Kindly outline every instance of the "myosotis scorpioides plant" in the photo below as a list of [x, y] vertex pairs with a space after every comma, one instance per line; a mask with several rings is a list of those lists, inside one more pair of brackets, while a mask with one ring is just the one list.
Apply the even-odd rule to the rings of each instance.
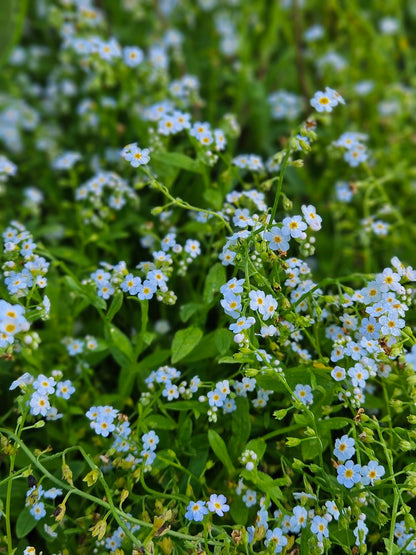
[[[415, 471], [406, 456], [413, 447], [414, 359], [412, 320], [414, 270], [394, 256], [407, 208], [403, 202], [393, 207], [385, 188], [390, 181], [397, 185], [413, 175], [405, 162], [385, 170], [383, 140], [372, 122], [356, 132], [348, 119], [360, 112], [359, 99], [371, 93], [371, 82], [351, 88], [343, 57], [318, 45], [325, 28], [318, 25], [304, 33], [308, 49], [302, 50], [299, 25], [311, 12], [295, 3], [297, 71], [313, 63], [324, 81], [339, 83], [348, 103], [335, 90], [318, 85], [311, 100], [304, 94], [309, 84], [302, 76], [303, 97], [252, 77], [254, 64], [249, 33], [240, 44], [237, 25], [261, 33], [260, 3], [234, 7], [190, 9], [196, 22], [200, 9], [214, 11], [197, 25], [201, 35], [219, 43], [208, 55], [208, 69], [225, 58], [224, 72], [212, 71], [209, 85], [183, 70], [193, 57], [186, 39], [193, 34], [191, 18], [181, 18], [181, 7], [160, 6], [159, 23], [142, 28], [148, 40], [139, 47], [107, 32], [125, 13], [152, 21], [146, 7], [136, 12], [128, 2], [117, 8], [77, 2], [48, 7], [46, 12], [60, 39], [59, 63], [45, 81], [40, 61], [50, 51], [22, 46], [29, 52], [26, 81], [21, 70], [25, 57], [19, 47], [12, 56], [10, 72], [22, 82], [22, 102], [5, 95], [0, 116], [8, 147], [0, 162], [1, 179], [9, 196], [20, 200], [5, 219], [1, 313], [2, 371], [11, 387], [2, 421], [2, 477], [0, 495], [5, 550], [28, 553], [43, 552], [251, 553], [414, 552], [413, 496]], [[31, 176], [24, 151], [38, 154], [39, 182], [19, 196], [13, 185]], [[394, 133], [391, 98], [377, 109], [383, 124]], [[277, 31], [287, 9], [284, 2], [274, 5], [271, 26]], [[239, 108], [237, 117], [215, 109], [221, 96]], [[78, 121], [64, 142], [59, 126], [73, 113]], [[380, 27], [390, 39], [397, 22], [380, 18]], [[282, 148], [266, 162], [252, 150], [274, 153], [279, 141]], [[261, 62], [271, 61], [272, 45], [268, 43]], [[406, 104], [406, 91], [389, 91]], [[367, 33], [366, 17], [354, 16]], [[178, 29], [168, 28], [168, 20], [181, 22]], [[290, 28], [280, 30], [290, 44]], [[315, 113], [296, 127], [308, 110]], [[376, 112], [374, 96], [367, 103]]]

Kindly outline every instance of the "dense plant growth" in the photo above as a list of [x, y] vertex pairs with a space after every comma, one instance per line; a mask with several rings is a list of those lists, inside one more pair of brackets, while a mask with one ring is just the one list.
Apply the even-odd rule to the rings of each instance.
[[174, 0], [39, 0], [27, 3], [8, 0], [0, 7], [2, 30], [0, 117], [0, 220], [3, 242], [0, 278], [0, 439], [0, 550], [8, 554], [73, 553], [237, 554], [416, 553], [415, 497], [416, 493], [416, 437], [415, 240], [416, 173], [413, 164], [416, 110], [414, 29], [416, 10], [412, 2], [374, 0], [370, 3], [303, 0], [199, 0], [194, 2]]

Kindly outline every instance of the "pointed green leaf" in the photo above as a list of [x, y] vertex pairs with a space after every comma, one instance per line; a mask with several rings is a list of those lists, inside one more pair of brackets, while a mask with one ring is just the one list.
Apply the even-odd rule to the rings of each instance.
[[34, 518], [30, 513], [29, 507], [25, 507], [20, 513], [17, 519], [16, 524], [16, 535], [19, 539], [24, 537], [28, 535], [36, 526], [37, 522]]
[[190, 326], [190, 327], [177, 331], [173, 339], [172, 346], [172, 363], [174, 364], [185, 357], [188, 354], [197, 346], [201, 339], [203, 335], [202, 330], [196, 327]]
[[226, 280], [226, 274], [225, 267], [220, 263], [216, 263], [210, 269], [206, 278], [204, 288], [203, 294], [203, 298], [204, 302], [209, 303], [213, 300], [214, 294], [220, 290], [221, 286], [225, 284]]
[[223, 464], [226, 470], [228, 475], [231, 476], [235, 473], [235, 469], [233, 465], [227, 450], [227, 447], [224, 441], [218, 433], [211, 429], [208, 432], [208, 437], [209, 443], [212, 449], [217, 457]]
[[106, 317], [109, 322], [113, 319], [116, 314], [120, 309], [122, 305], [124, 296], [122, 292], [123, 291], [118, 291], [114, 296], [108, 311]]
[[193, 159], [181, 153], [175, 152], [154, 152], [151, 156], [152, 161], [154, 161], [169, 165], [178, 168], [197, 173], [202, 173], [198, 163]]

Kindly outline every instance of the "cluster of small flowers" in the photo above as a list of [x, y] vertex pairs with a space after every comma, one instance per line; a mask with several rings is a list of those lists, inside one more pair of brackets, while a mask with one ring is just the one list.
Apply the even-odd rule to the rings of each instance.
[[347, 61], [343, 56], [336, 52], [331, 50], [320, 56], [315, 59], [316, 64], [318, 69], [321, 74], [326, 70], [339, 71], [341, 71], [348, 66]]
[[17, 101], [14, 95], [9, 97], [7, 96], [1, 98], [0, 102], [6, 104], [5, 108], [0, 113], [0, 139], [10, 151], [17, 153], [23, 152], [23, 138], [28, 131], [33, 131], [38, 125], [40, 118], [39, 113], [25, 102], [21, 100]]
[[[305, 254], [310, 255], [313, 251], [312, 244], [315, 241], [306, 242], [307, 236], [305, 230], [309, 227], [313, 231], [317, 231], [321, 229], [322, 218], [317, 214], [314, 206], [310, 206], [302, 205], [302, 212], [303, 218], [299, 215], [284, 218], [281, 224], [276, 224], [268, 230], [263, 229], [258, 233], [259, 237], [268, 242], [268, 246], [271, 250], [286, 253], [289, 249], [289, 243], [292, 238], [300, 242], [305, 242], [304, 246]], [[236, 227], [245, 228], [252, 227], [254, 232], [263, 227], [258, 214], [251, 214], [247, 208], [234, 210], [226, 205], [223, 212], [227, 215], [233, 213], [233, 223]], [[251, 233], [245, 230], [236, 233], [228, 238], [219, 257], [224, 265], [228, 265], [233, 264], [236, 253], [231, 247], [238, 247], [241, 240], [248, 239]], [[263, 211], [265, 206], [261, 192], [248, 198], [254, 201], [259, 209]], [[237, 204], [241, 198], [238, 193], [231, 193], [226, 197], [227, 202], [232, 202]], [[248, 197], [247, 191], [244, 196]]]
[[44, 196], [41, 190], [35, 187], [26, 187], [23, 191], [23, 195], [24, 199], [23, 202], [23, 206], [35, 214], [39, 214], [39, 209], [44, 200]]
[[169, 86], [169, 92], [176, 98], [180, 100], [183, 104], [188, 105], [190, 100], [194, 98], [198, 98], [200, 85], [198, 77], [190, 74], [186, 74], [180, 78], [172, 81]]
[[[260, 499], [260, 508], [256, 514], [255, 525], [252, 525], [247, 528], [249, 546], [263, 539], [266, 547], [273, 546], [273, 553], [281, 553], [288, 542], [288, 535], [292, 534], [296, 535], [301, 534], [303, 530], [309, 526], [310, 530], [315, 537], [318, 544], [325, 538], [329, 537], [328, 524], [333, 520], [338, 521], [340, 516], [340, 512], [335, 502], [331, 500], [325, 502], [325, 505], [317, 515], [314, 509], [308, 509], [304, 506], [308, 500], [312, 499], [316, 503], [316, 496], [302, 492], [293, 494], [296, 500], [301, 500], [302, 503], [293, 507], [292, 513], [283, 514], [280, 510], [274, 511], [273, 515], [270, 515], [266, 504], [265, 496]], [[246, 505], [250, 507], [255, 505], [257, 501], [256, 491], [247, 489], [243, 499]], [[237, 488], [237, 492], [240, 496], [245, 487], [241, 480]], [[273, 521], [273, 527], [270, 527], [270, 521]]]
[[249, 238], [250, 234], [249, 229], [243, 229], [253, 225], [253, 231], [260, 225], [258, 213], [251, 214], [249, 208], [239, 208], [245, 203], [250, 206], [254, 204], [258, 211], [264, 212], [267, 208], [264, 194], [254, 189], [247, 191], [239, 192], [234, 190], [226, 196], [226, 201], [224, 205], [222, 213], [226, 219], [232, 221], [237, 228], [242, 228], [242, 230], [238, 231], [228, 238], [219, 256], [219, 258], [224, 266], [233, 265], [236, 254], [235, 248], [238, 247], [238, 243]]
[[[111, 213], [107, 208], [116, 210], [120, 210], [129, 201], [133, 201], [137, 198], [134, 190], [120, 176], [114, 172], [99, 172], [75, 190], [75, 197], [77, 201], [82, 201], [87, 200], [92, 207], [98, 214], [99, 219], [108, 217]], [[86, 222], [90, 221], [95, 222], [93, 215], [86, 212], [83, 215]]]
[[378, 236], [383, 237], [387, 236], [389, 232], [390, 227], [389, 223], [379, 219], [374, 219], [373, 217], [363, 218], [360, 222], [362, 229], [365, 233], [373, 233]]
[[[90, 275], [90, 279], [97, 286], [97, 295], [105, 299], [109, 298], [119, 288], [126, 293], [137, 296], [139, 300], [152, 299], [155, 294], [158, 301], [171, 305], [176, 303], [176, 296], [174, 292], [169, 290], [167, 284], [169, 278], [172, 273], [174, 261], [178, 264], [178, 275], [185, 275], [188, 265], [195, 260], [201, 254], [200, 241], [188, 238], [183, 246], [177, 242], [175, 230], [171, 230], [161, 241], [161, 250], [152, 251], [153, 261], [144, 261], [135, 266], [142, 273], [142, 277], [136, 276], [127, 269], [125, 262], [121, 261], [115, 267], [105, 262], [100, 262], [104, 269], [98, 269]], [[155, 239], [150, 235], [143, 238], [141, 246], [152, 247]]]
[[185, 130], [190, 136], [195, 138], [200, 145], [207, 146], [213, 145], [216, 151], [223, 151], [226, 147], [226, 140], [224, 132], [220, 129], [212, 129], [208, 122], [191, 122], [191, 114], [177, 109], [173, 103], [169, 101], [163, 101], [151, 105], [143, 110], [142, 116], [143, 120], [157, 123], [157, 134], [165, 136], [174, 135]]
[[305, 40], [305, 41], [310, 42], [318, 40], [324, 36], [324, 29], [321, 25], [317, 24], [314, 24], [306, 29], [303, 36]]
[[[27, 231], [23, 225], [16, 221], [12, 221], [3, 233], [4, 245], [4, 253], [8, 260], [3, 264], [2, 268], [8, 292], [15, 297], [20, 298], [26, 296], [36, 288], [42, 289], [46, 287], [47, 283], [46, 274], [50, 264], [42, 257], [33, 252], [37, 245], [33, 240], [32, 235]], [[41, 315], [44, 319], [49, 315], [50, 305], [48, 297], [44, 295], [42, 305], [37, 307], [41, 311]], [[22, 265], [24, 269], [20, 269]]]
[[150, 160], [149, 149], [142, 149], [138, 147], [137, 143], [130, 143], [123, 148], [121, 152], [121, 157], [125, 160], [130, 163], [132, 167], [136, 168], [141, 165], [147, 165]]
[[356, 484], [360, 482], [364, 485], [374, 485], [375, 480], [379, 480], [385, 473], [385, 468], [375, 460], [370, 460], [368, 464], [363, 466], [354, 463], [352, 459], [355, 453], [355, 440], [344, 434], [341, 438], [337, 438], [335, 442], [335, 447], [333, 453], [342, 464], [338, 464], [337, 469], [337, 481], [346, 488], [350, 489]]
[[325, 92], [319, 91], [316, 92], [313, 97], [310, 101], [311, 106], [318, 112], [332, 112], [333, 108], [340, 104], [345, 104], [345, 101], [341, 95], [336, 91], [326, 86]]
[[237, 31], [235, 23], [228, 14], [220, 11], [214, 19], [216, 30], [219, 35], [219, 50], [226, 56], [235, 56], [238, 50], [240, 43], [239, 33]]
[[197, 375], [192, 378], [189, 383], [189, 387], [186, 381], [181, 381], [179, 385], [177, 385], [173, 382], [181, 377], [181, 373], [176, 368], [167, 366], [161, 366], [156, 370], [151, 372], [145, 380], [145, 382], [150, 390], [154, 390], [155, 384], [163, 384], [164, 388], [162, 392], [163, 397], [165, 397], [167, 401], [172, 401], [179, 398], [181, 395], [184, 399], [188, 399], [192, 398], [193, 394], [197, 392], [200, 385], [200, 379]]
[[[121, 526], [119, 526], [113, 533], [111, 536], [106, 537], [103, 547], [111, 552], [115, 552], [121, 549], [123, 541], [127, 535]], [[140, 525], [131, 523], [125, 520], [125, 525], [133, 534], [140, 529]]]
[[[159, 72], [166, 72], [169, 65], [168, 50], [171, 48], [177, 52], [183, 40], [181, 33], [174, 29], [168, 29], [160, 42], [150, 45], [147, 56], [142, 49], [136, 46], [128, 46], [122, 47], [118, 41], [113, 37], [105, 39], [97, 35], [82, 36], [75, 33], [80, 27], [79, 21], [70, 21], [71, 15], [68, 11], [68, 19], [61, 29], [61, 34], [64, 40], [63, 48], [74, 52], [81, 57], [81, 64], [84, 69], [100, 69], [103, 61], [114, 65], [119, 59], [126, 67], [136, 68], [146, 62], [146, 68], [155, 70], [155, 74], [148, 76], [149, 81], [154, 80]], [[88, 10], [95, 23], [93, 27], [97, 27], [96, 22], [102, 21], [102, 15], [95, 7]], [[82, 17], [84, 26], [88, 22]]]
[[13, 305], [0, 298], [0, 349], [5, 349], [10, 345], [14, 344], [15, 340], [15, 336], [21, 332], [27, 332], [30, 327], [29, 323], [25, 317], [25, 310], [23, 306], [19, 305]]
[[17, 166], [7, 158], [3, 155], [0, 155], [0, 183], [6, 182], [10, 176], [12, 176], [16, 175], [17, 171]]
[[230, 507], [227, 503], [226, 497], [222, 494], [218, 495], [216, 494], [212, 494], [207, 502], [201, 500], [194, 502], [191, 501], [188, 505], [186, 509], [185, 518], [191, 521], [198, 522], [202, 521], [204, 518], [204, 516], [210, 512], [215, 514], [221, 517], [224, 516], [224, 513], [229, 511]]
[[350, 184], [344, 181], [337, 181], [335, 184], [335, 195], [337, 200], [341, 202], [348, 203], [353, 199], [354, 195], [354, 189], [350, 185]]
[[40, 520], [46, 516], [46, 510], [44, 502], [40, 499], [48, 499], [53, 500], [62, 495], [62, 490], [54, 487], [46, 490], [40, 485], [35, 484], [29, 489], [26, 494], [26, 506], [30, 508], [30, 513], [36, 521]]
[[72, 169], [77, 162], [81, 160], [81, 154], [77, 152], [67, 151], [54, 159], [51, 165], [53, 169], [58, 170], [68, 170]]
[[[250, 309], [256, 314], [262, 326], [260, 332], [261, 337], [267, 337], [279, 334], [279, 329], [272, 325], [264, 324], [268, 319], [274, 317], [278, 304], [274, 295], [268, 294], [261, 290], [249, 290], [248, 298], [243, 302], [242, 298], [244, 279], [233, 278], [220, 288], [223, 295], [221, 304], [226, 314], [236, 319], [236, 323], [230, 324], [229, 329], [235, 333], [235, 341], [240, 344], [245, 338], [242, 332], [250, 328], [257, 322], [253, 316], [246, 317], [241, 315], [242, 307], [248, 304]], [[308, 306], [307, 300], [302, 298], [312, 289], [316, 290], [318, 294], [322, 292], [310, 278], [310, 269], [307, 263], [293, 257], [287, 260], [285, 272], [288, 276], [285, 284], [291, 292], [290, 299], [298, 313], [307, 310]], [[293, 218], [285, 218], [283, 227], [274, 227], [269, 231], [264, 233], [264, 239], [269, 241], [269, 247], [273, 250], [287, 251], [289, 247], [290, 233], [301, 234], [306, 235], [303, 230], [307, 226], [298, 215]], [[278, 321], [279, 327], [283, 327], [291, 332], [291, 339], [295, 341], [292, 345], [293, 349], [298, 351], [298, 347], [293, 345], [303, 338], [290, 322]], [[318, 215], [310, 210], [318, 226]]]
[[114, 440], [111, 448], [118, 453], [128, 453], [124, 460], [130, 469], [142, 463], [145, 471], [150, 471], [153, 463], [156, 457], [156, 448], [159, 442], [159, 436], [152, 430], [142, 435], [141, 440], [142, 444], [142, 448], [139, 452], [135, 440], [131, 439], [132, 431], [126, 415], [120, 414], [118, 410], [109, 405], [103, 406], [93, 406], [87, 411], [86, 416], [90, 421], [90, 427], [94, 430], [96, 434], [106, 438], [111, 434]]
[[250, 449], [246, 449], [241, 455], [240, 460], [243, 465], [244, 465], [246, 470], [250, 471], [254, 469], [258, 463], [258, 456], [256, 452]]
[[98, 343], [96, 338], [90, 335], [86, 335], [84, 339], [78, 339], [70, 337], [63, 337], [62, 342], [66, 348], [69, 355], [74, 356], [81, 354], [85, 352], [97, 350]]
[[232, 381], [232, 386], [235, 392], [231, 392], [229, 380], [223, 380], [216, 383], [214, 389], [208, 392], [207, 396], [200, 396], [200, 402], [204, 402], [208, 401], [209, 406], [208, 415], [209, 422], [216, 422], [218, 417], [218, 409], [222, 408], [224, 415], [235, 411], [237, 407], [235, 397], [247, 397], [247, 393], [255, 391], [258, 397], [252, 399], [252, 403], [255, 408], [263, 408], [266, 406], [272, 391], [266, 390], [260, 387], [256, 387], [256, 378], [243, 377], [242, 381], [236, 380]]
[[397, 546], [400, 548], [405, 548], [407, 552], [412, 553], [416, 553], [416, 541], [415, 534], [413, 530], [408, 528], [404, 520], [396, 523], [395, 527], [394, 534], [397, 540]]
[[[123, 51], [117, 40], [113, 36], [108, 40], [103, 39], [97, 35], [91, 35], [84, 38], [74, 35], [69, 35], [63, 46], [67, 49], [72, 50], [83, 58], [84, 65], [82, 66], [87, 67], [95, 61], [102, 60], [107, 62], [111, 62], [122, 58]], [[132, 58], [127, 51], [127, 56], [126, 56], [130, 63]]]
[[345, 149], [344, 156], [344, 160], [352, 167], [357, 167], [360, 163], [365, 162], [368, 158], [368, 152], [366, 146], [362, 143], [369, 138], [366, 134], [355, 132], [344, 132], [337, 140], [333, 142], [334, 146]]
[[262, 159], [259, 155], [253, 154], [242, 154], [237, 156], [232, 159], [232, 163], [236, 166], [242, 169], [248, 169], [252, 171], [264, 171], [264, 164]]
[[62, 380], [63, 374], [61, 370], [52, 370], [50, 378], [42, 374], [35, 378], [30, 373], [26, 372], [12, 383], [9, 389], [13, 390], [19, 387], [25, 394], [28, 390], [31, 394], [27, 402], [30, 409], [30, 414], [34, 416], [46, 417], [47, 420], [59, 420], [63, 415], [58, 412], [57, 408], [51, 405], [49, 397], [51, 395], [67, 400], [71, 397], [75, 390], [71, 380]]
[[269, 95], [268, 102], [271, 108], [273, 120], [284, 120], [292, 121], [299, 117], [303, 109], [303, 101], [300, 96], [285, 90], [279, 90]]
[[[166, 274], [170, 274], [170, 265], [172, 262], [172, 258], [162, 251], [154, 253], [155, 261], [162, 264], [157, 264], [150, 262], [142, 263], [137, 266], [141, 271], [146, 273], [144, 280], [140, 277], [128, 272], [125, 262], [121, 261], [115, 266], [102, 262], [103, 269], [98, 269], [90, 275], [91, 282], [95, 284], [98, 296], [106, 300], [118, 290], [137, 296], [139, 300], [151, 299], [157, 292], [157, 300], [163, 300], [169, 304], [174, 304], [176, 298], [172, 292], [168, 290], [167, 283], [168, 278]], [[163, 270], [156, 268], [162, 266]]]
[[108, 405], [104, 406], [93, 406], [87, 411], [86, 415], [90, 422], [90, 427], [94, 430], [97, 435], [101, 435], [103, 437], [108, 437], [109, 434], [115, 430], [114, 421], [119, 411], [111, 406]]
[[[411, 266], [405, 267], [395, 256], [391, 261], [393, 268], [387, 267], [363, 288], [356, 291], [353, 295], [344, 294], [340, 301], [341, 306], [346, 310], [340, 317], [340, 325], [332, 324], [326, 329], [326, 336], [333, 341], [333, 348], [331, 354], [331, 361], [337, 363], [346, 358], [352, 361], [352, 365], [346, 361], [340, 366], [335, 366], [331, 373], [332, 377], [343, 384], [344, 390], [340, 392], [340, 398], [350, 397], [352, 404], [362, 404], [365, 398], [364, 391], [368, 386], [367, 381], [371, 375], [388, 376], [391, 370], [391, 366], [385, 363], [385, 357], [392, 358], [390, 354], [391, 350], [400, 340], [401, 332], [405, 325], [404, 315], [408, 309], [406, 291], [401, 281], [414, 281], [416, 277], [416, 272]], [[365, 312], [365, 317], [360, 320], [356, 315]]]

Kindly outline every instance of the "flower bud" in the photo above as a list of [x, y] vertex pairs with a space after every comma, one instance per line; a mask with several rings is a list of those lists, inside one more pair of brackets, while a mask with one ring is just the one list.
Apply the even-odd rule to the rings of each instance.
[[67, 481], [72, 487], [73, 485], [72, 472], [69, 466], [65, 463], [63, 463], [62, 468], [62, 475], [63, 479]]
[[301, 438], [289, 437], [286, 439], [286, 445], [289, 447], [294, 447], [298, 446], [301, 442]]
[[91, 487], [97, 481], [98, 477], [98, 470], [94, 469], [95, 470], [91, 470], [83, 479], [83, 481], [87, 483], [88, 487]]
[[105, 519], [100, 519], [94, 526], [88, 529], [91, 531], [93, 537], [97, 537], [99, 541], [103, 538], [106, 532], [106, 530], [107, 524]]

